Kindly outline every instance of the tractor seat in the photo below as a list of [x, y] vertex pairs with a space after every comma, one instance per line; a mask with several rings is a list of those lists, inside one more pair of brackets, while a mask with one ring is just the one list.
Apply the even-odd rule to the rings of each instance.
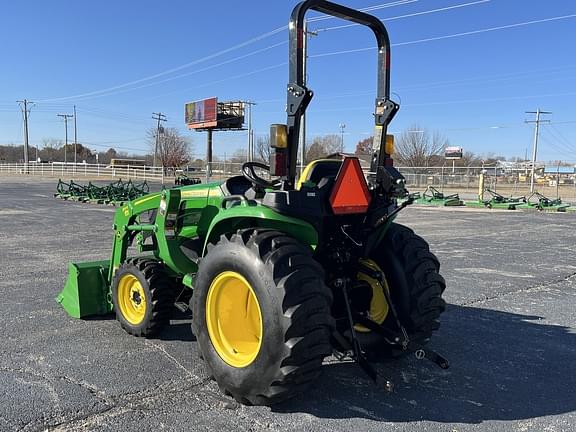
[[252, 183], [247, 179], [243, 176], [235, 176], [229, 178], [221, 184], [221, 188], [225, 196], [236, 195], [244, 195], [246, 191], [252, 187]]
[[319, 159], [311, 162], [307, 165], [297, 183], [297, 188], [299, 191], [304, 183], [310, 183], [317, 185], [324, 178], [335, 178], [342, 164], [342, 160], [338, 159]]

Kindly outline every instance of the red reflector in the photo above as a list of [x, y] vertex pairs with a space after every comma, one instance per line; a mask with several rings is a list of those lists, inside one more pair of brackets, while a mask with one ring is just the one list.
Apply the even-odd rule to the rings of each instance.
[[363, 173], [359, 162], [357, 158], [345, 158], [336, 178], [336, 181], [330, 196], [330, 203], [335, 214], [339, 215], [344, 214], [363, 213], [367, 210], [371, 200], [371, 196]]
[[283, 176], [287, 175], [287, 153], [281, 149], [277, 149], [271, 148], [270, 169], [270, 174], [274, 176]]

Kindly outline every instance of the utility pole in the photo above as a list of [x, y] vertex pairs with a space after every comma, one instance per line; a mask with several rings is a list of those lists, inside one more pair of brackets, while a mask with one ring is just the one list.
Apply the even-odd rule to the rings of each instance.
[[28, 169], [29, 157], [28, 153], [29, 147], [29, 140], [28, 119], [28, 115], [31, 109], [32, 108], [28, 108], [28, 104], [32, 104], [34, 103], [25, 99], [21, 101], [17, 101], [20, 105], [23, 112], [24, 118], [24, 172], [28, 175]]
[[74, 115], [74, 161], [76, 167], [77, 159], [77, 120], [76, 107], [74, 104], [74, 112], [73, 117]]
[[159, 137], [161, 129], [161, 122], [166, 122], [167, 120], [166, 116], [163, 114], [159, 112], [160, 113], [153, 113], [152, 119], [157, 120], [157, 129], [156, 133], [155, 146], [153, 162], [153, 166], [156, 167], [158, 150], [159, 146]]
[[[301, 118], [301, 124], [299, 140], [300, 152], [300, 175], [301, 177], [304, 168], [305, 162], [306, 140], [306, 113], [305, 111]], [[308, 49], [308, 36], [318, 36], [318, 31], [307, 31], [307, 23], [305, 20], [303, 30], [304, 35], [303, 42], [303, 76], [304, 86], [308, 85], [307, 84], [307, 71]]]
[[540, 117], [541, 114], [552, 114], [552, 112], [542, 111], [538, 108], [535, 112], [530, 111], [525, 113], [537, 115], [535, 121], [525, 121], [525, 123], [535, 123], [535, 130], [534, 139], [532, 160], [531, 175], [530, 192], [533, 193], [534, 189], [535, 166], [537, 155], [537, 151], [539, 132], [539, 127], [540, 123], [549, 123], [549, 120], [541, 120]]
[[62, 117], [64, 119], [65, 129], [65, 139], [64, 156], [64, 160], [65, 166], [67, 163], [67, 151], [68, 137], [68, 133], [67, 124], [68, 118], [72, 118], [73, 116], [74, 115], [64, 114], [57, 114], [58, 117]]
[[246, 101], [242, 103], [248, 106], [248, 144], [247, 161], [254, 161], [254, 135], [252, 123], [252, 106], [257, 104], [251, 101], [250, 101]]
[[206, 175], [207, 183], [208, 181], [212, 175], [212, 162], [213, 158], [212, 154], [213, 138], [213, 127], [209, 127], [211, 128], [207, 128], [207, 139], [206, 162]]

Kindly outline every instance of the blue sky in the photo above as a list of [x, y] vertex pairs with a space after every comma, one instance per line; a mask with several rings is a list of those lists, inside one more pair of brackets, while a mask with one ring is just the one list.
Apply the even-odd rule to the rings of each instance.
[[[146, 130], [154, 125], [151, 112], [162, 112], [169, 118], [165, 126], [177, 127], [192, 138], [198, 156], [204, 153], [205, 134], [185, 130], [183, 115], [184, 102], [215, 96], [222, 100], [254, 100], [254, 126], [256, 134], [266, 134], [270, 123], [283, 123], [287, 74], [287, 29], [263, 36], [286, 25], [295, 1], [231, 1], [209, 2], [174, 0], [162, 3], [150, 1], [33, 1], [3, 3], [0, 21], [0, 143], [22, 143], [22, 115], [15, 101], [26, 98], [35, 101], [30, 118], [30, 139], [33, 146], [48, 138], [64, 139], [64, 126], [57, 113], [72, 113], [74, 103], [78, 111], [78, 140], [102, 151], [111, 146], [132, 153], [147, 151]], [[389, 130], [397, 133], [414, 124], [443, 133], [452, 144], [480, 154], [492, 153], [518, 157], [531, 152], [533, 127], [523, 122], [534, 117], [524, 113], [538, 108], [553, 112], [550, 125], [543, 125], [539, 150], [539, 160], [576, 160], [576, 2], [568, 0], [346, 0], [341, 3], [356, 8], [376, 7], [371, 13], [386, 21], [392, 44], [392, 91], [401, 108]], [[375, 86], [376, 55], [372, 33], [361, 27], [333, 28], [347, 23], [334, 19], [311, 21], [308, 28], [320, 31], [309, 41], [309, 86], [315, 93], [308, 116], [308, 139], [321, 134], [340, 133], [339, 124], [346, 124], [344, 138], [348, 151], [370, 134]], [[215, 134], [215, 155], [231, 154], [246, 143], [246, 132], [219, 132]], [[253, 39], [259, 39], [237, 49], [227, 50]]]

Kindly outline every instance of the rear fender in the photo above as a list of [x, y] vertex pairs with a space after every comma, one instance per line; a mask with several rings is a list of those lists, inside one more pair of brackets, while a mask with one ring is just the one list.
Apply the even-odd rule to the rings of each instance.
[[253, 205], [243, 202], [241, 205], [226, 209], [222, 209], [213, 219], [210, 224], [204, 244], [202, 256], [205, 256], [207, 245], [211, 242], [216, 242], [222, 234], [233, 233], [239, 229], [248, 228], [265, 228], [274, 229], [285, 233], [293, 237], [302, 243], [314, 248], [318, 242], [318, 234], [315, 228], [307, 222], [296, 218], [280, 214], [270, 208], [258, 205]]

